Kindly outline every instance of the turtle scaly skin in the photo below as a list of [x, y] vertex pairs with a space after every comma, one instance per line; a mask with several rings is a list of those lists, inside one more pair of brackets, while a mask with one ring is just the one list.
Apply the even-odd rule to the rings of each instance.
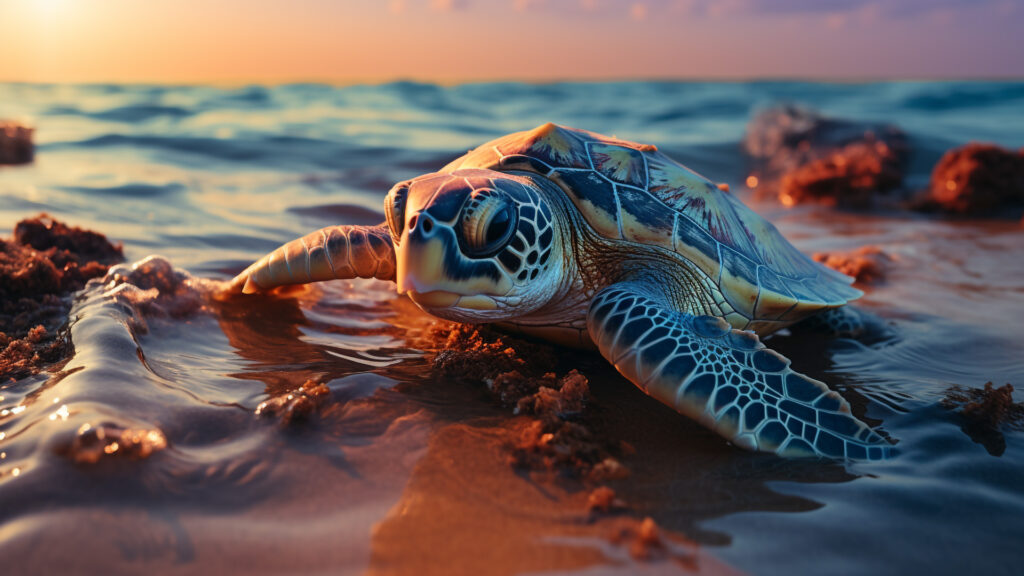
[[237, 276], [231, 285], [246, 292], [334, 278], [373, 277], [396, 281], [399, 290], [432, 315], [460, 322], [486, 322], [569, 346], [597, 349], [616, 369], [646, 393], [712, 429], [738, 446], [790, 456], [803, 455], [872, 460], [886, 457], [893, 449], [882, 437], [852, 415], [848, 403], [826, 385], [793, 371], [787, 359], [764, 347], [758, 338], [807, 317], [833, 310], [860, 296], [848, 277], [819, 265], [798, 251], [772, 226], [733, 196], [649, 146], [548, 123], [530, 131], [511, 134], [478, 147], [438, 171], [396, 184], [385, 198], [386, 223], [374, 228], [332, 227], [284, 245]]
[[246, 294], [259, 292], [281, 285], [280, 279], [289, 279], [285, 284], [299, 284], [343, 278], [377, 278], [383, 280], [394, 280], [395, 264], [395, 254], [386, 225], [376, 226], [333, 226], [316, 231], [289, 243], [266, 255], [236, 277], [236, 287]]

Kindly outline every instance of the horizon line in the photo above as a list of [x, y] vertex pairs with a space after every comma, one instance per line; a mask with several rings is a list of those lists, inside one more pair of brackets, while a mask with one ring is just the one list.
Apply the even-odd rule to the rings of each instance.
[[711, 83], [736, 84], [770, 82], [837, 84], [903, 83], [926, 82], [1024, 82], [1024, 75], [1007, 74], [978, 76], [936, 75], [908, 76], [826, 76], [776, 75], [754, 76], [620, 76], [598, 77], [486, 77], [440, 78], [410, 76], [374, 77], [300, 77], [285, 79], [202, 79], [172, 80], [140, 79], [110, 80], [27, 80], [0, 78], [0, 84], [41, 85], [76, 85], [83, 86], [116, 85], [212, 86], [221, 87], [259, 86], [277, 86], [311, 84], [334, 86], [384, 85], [405, 83], [426, 84], [445, 86], [510, 83], [523, 84], [590, 84], [613, 83]]

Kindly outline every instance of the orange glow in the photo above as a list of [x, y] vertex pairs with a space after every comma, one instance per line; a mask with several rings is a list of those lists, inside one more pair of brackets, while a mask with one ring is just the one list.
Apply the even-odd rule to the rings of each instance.
[[759, 185], [759, 180], [755, 175], [751, 175], [746, 178], [746, 186], [750, 189], [754, 189]]
[[787, 193], [783, 192], [784, 193], [780, 193], [779, 198], [780, 202], [786, 207], [791, 207], [795, 205], [796, 201], [794, 197]]

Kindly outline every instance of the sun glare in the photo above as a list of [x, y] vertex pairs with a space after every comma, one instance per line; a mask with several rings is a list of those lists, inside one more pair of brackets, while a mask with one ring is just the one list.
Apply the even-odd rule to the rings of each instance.
[[42, 16], [56, 16], [61, 12], [71, 8], [71, 4], [65, 0], [22, 0], [30, 5], [34, 12]]
[[58, 30], [63, 30], [65, 26], [81, 14], [77, 0], [0, 0], [0, 2], [9, 1], [8, 7], [14, 10], [7, 14], [16, 19], [33, 31], [47, 33], [52, 33]]

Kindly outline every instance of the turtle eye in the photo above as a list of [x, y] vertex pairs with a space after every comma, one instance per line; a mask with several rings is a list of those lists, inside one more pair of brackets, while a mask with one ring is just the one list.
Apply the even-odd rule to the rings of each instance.
[[405, 209], [408, 190], [407, 186], [403, 185], [396, 185], [389, 192], [385, 200], [385, 213], [387, 222], [395, 244], [399, 241], [404, 230], [405, 214]]
[[509, 200], [501, 195], [486, 192], [474, 195], [463, 211], [462, 236], [465, 252], [468, 256], [480, 258], [492, 256], [506, 246], [515, 232], [517, 217], [515, 207]]

